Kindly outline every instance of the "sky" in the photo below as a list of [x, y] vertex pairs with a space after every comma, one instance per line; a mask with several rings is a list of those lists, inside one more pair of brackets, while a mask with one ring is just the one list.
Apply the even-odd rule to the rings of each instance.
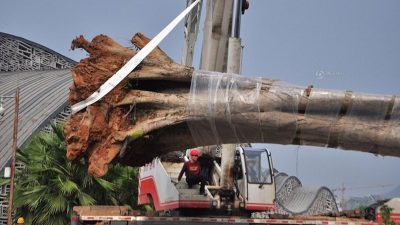
[[[242, 69], [242, 74], [248, 76], [258, 76], [277, 79], [293, 84], [304, 86], [312, 84], [318, 88], [345, 90], [366, 93], [400, 95], [400, 0], [336, 0], [332, 1], [310, 0], [250, 0], [250, 7], [242, 17], [241, 26], [241, 36], [244, 47]], [[77, 61], [85, 57], [86, 53], [81, 50], [70, 51], [70, 44], [74, 37], [82, 34], [89, 40], [99, 34], [106, 34], [125, 46], [129, 47], [131, 37], [137, 32], [141, 32], [150, 37], [154, 37], [160, 31], [186, 7], [186, 0], [118, 0], [114, 1], [98, 0], [70, 0], [66, 1], [54, 0], [2, 0], [0, 6], [0, 31], [22, 37], [38, 43]], [[400, 158], [376, 156], [372, 154], [352, 151], [304, 146], [285, 146], [267, 144], [268, 149], [272, 152], [274, 165], [279, 170], [300, 178], [304, 186], [326, 186], [333, 189], [343, 185], [347, 188], [345, 196], [357, 196], [369, 194], [382, 194], [400, 185]], [[184, 42], [182, 21], [159, 46], [176, 61], [180, 62]], [[203, 11], [194, 60], [195, 69], [199, 67], [202, 31], [205, 14]]]

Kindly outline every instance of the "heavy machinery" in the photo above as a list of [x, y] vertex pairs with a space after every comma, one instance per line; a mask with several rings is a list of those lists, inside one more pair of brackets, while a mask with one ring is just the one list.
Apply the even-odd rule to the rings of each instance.
[[[377, 225], [383, 221], [381, 206], [368, 207], [364, 212], [357, 210], [342, 212], [332, 212], [325, 215], [306, 216], [302, 215], [281, 215], [276, 209], [276, 172], [273, 168], [271, 153], [266, 149], [257, 149], [247, 146], [238, 146], [230, 155], [230, 150], [214, 146], [200, 148], [202, 153], [199, 160], [203, 166], [202, 172], [207, 178], [206, 191], [204, 195], [199, 193], [199, 185], [189, 188], [183, 178], [179, 183], [177, 179], [184, 160], [188, 160], [187, 154], [180, 156], [181, 161], [169, 156], [166, 161], [157, 158], [139, 169], [138, 204], [151, 205], [155, 213], [148, 215], [138, 213], [134, 214], [130, 213], [127, 207], [115, 206], [86, 206], [74, 207], [74, 211], [79, 215], [71, 219], [72, 224], [93, 224], [99, 222], [106, 224], [196, 224], [202, 223], [217, 224], [295, 224], [299, 225], [306, 224], [337, 225]], [[400, 224], [400, 199], [393, 199], [383, 204], [391, 208], [390, 217], [396, 224]], [[232, 165], [231, 170], [222, 170], [227, 162]], [[259, 218], [255, 212], [262, 211], [264, 216]]]
[[[152, 204], [156, 211], [177, 209], [182, 210], [190, 208], [214, 209], [210, 212], [226, 211], [222, 214], [240, 214], [244, 212], [261, 211], [269, 211], [273, 212], [275, 208], [275, 182], [271, 156], [270, 152], [266, 149], [254, 149], [250, 147], [238, 147], [231, 158], [225, 160], [233, 164], [231, 171], [222, 170], [224, 160], [223, 158], [227, 151], [220, 148], [211, 148], [207, 147], [202, 149], [203, 155], [199, 159], [202, 165], [208, 165], [208, 167], [203, 168], [202, 173], [207, 179], [206, 191], [204, 196], [200, 194], [198, 188], [189, 188], [183, 178], [180, 182], [177, 181], [178, 175], [182, 167], [183, 163], [162, 162], [159, 158], [154, 159], [153, 161], [145, 166], [140, 168], [139, 179], [139, 189], [138, 204]], [[230, 158], [233, 154], [227, 154]]]
[[[215, 149], [203, 148], [204, 156], [209, 155], [202, 159], [210, 170], [205, 172], [208, 176], [208, 184], [206, 188], [206, 196], [199, 194], [196, 187], [188, 188], [184, 180], [177, 182], [178, 174], [182, 166], [182, 162], [167, 162], [156, 158], [150, 163], [140, 168], [139, 189], [139, 194], [138, 198], [139, 204], [148, 204], [154, 207], [155, 212], [164, 212], [163, 216], [137, 216], [127, 215], [125, 210], [118, 209], [119, 213], [111, 213], [104, 210], [98, 214], [91, 212], [78, 213], [80, 220], [85, 222], [102, 221], [119, 224], [186, 224], [190, 223], [237, 224], [251, 224], [255, 223], [268, 224], [304, 224], [373, 225], [378, 224], [369, 220], [360, 220], [337, 217], [313, 217], [301, 218], [297, 217], [285, 218], [272, 218], [278, 216], [274, 213], [275, 205], [275, 178], [270, 153], [265, 149], [250, 149], [246, 147], [239, 147], [231, 152], [216, 148]], [[204, 48], [214, 50], [204, 54], [210, 60], [202, 59], [203, 63], [210, 62], [220, 65], [214, 68], [205, 66], [201, 69], [212, 70], [222, 70], [225, 64], [222, 59], [231, 57], [220, 57], [227, 54], [223, 52], [216, 52], [221, 48], [211, 47]], [[271, 218], [259, 218], [239, 217], [233, 215], [248, 214], [255, 211], [268, 211]], [[185, 212], [196, 211], [196, 217], [176, 217], [174, 212]], [[214, 29], [221, 32], [217, 35], [211, 35], [214, 31], [210, 31], [210, 37], [221, 37], [222, 33], [220, 27], [224, 27], [221, 21], [221, 26], [217, 26], [210, 22], [210, 26], [218, 28]], [[188, 45], [185, 49], [192, 53], [193, 40], [186, 38]], [[237, 30], [239, 23], [229, 23], [229, 19], [225, 19], [226, 25], [234, 24], [237, 26], [231, 25]], [[218, 46], [225, 46], [226, 39], [220, 38]], [[240, 66], [236, 61], [232, 60], [228, 65], [236, 65], [236, 70]], [[255, 166], [254, 181], [249, 165]], [[222, 216], [217, 217], [211, 214], [221, 212]], [[187, 30], [196, 32], [197, 28]], [[184, 60], [188, 64], [192, 64], [188, 60]], [[197, 14], [202, 10], [198, 9]], [[228, 71], [238, 73], [238, 71]]]

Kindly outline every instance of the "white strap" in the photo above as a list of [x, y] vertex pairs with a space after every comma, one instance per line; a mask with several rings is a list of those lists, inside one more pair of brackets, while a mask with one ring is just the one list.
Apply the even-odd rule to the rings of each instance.
[[135, 69], [137, 65], [141, 63], [144, 58], [153, 50], [159, 45], [159, 44], [177, 25], [199, 2], [201, 0], [197, 0], [188, 7], [181, 13], [171, 22], [155, 37], [142, 49], [133, 57], [121, 68], [111, 77], [97, 90], [91, 95], [86, 99], [71, 106], [72, 114], [73, 114], [79, 111], [96, 102], [106, 95], [126, 77], [131, 71]]

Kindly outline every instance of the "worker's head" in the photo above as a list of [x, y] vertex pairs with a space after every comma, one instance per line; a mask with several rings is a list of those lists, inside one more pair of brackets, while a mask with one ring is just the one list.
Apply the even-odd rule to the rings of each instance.
[[190, 152], [190, 158], [195, 161], [196, 161], [199, 155], [199, 151], [196, 149], [192, 149]]
[[17, 220], [17, 224], [24, 224], [24, 218], [23, 217], [19, 217]]
[[256, 165], [256, 159], [252, 158], [247, 158], [247, 161], [246, 159], [248, 166], [249, 167], [255, 167]]

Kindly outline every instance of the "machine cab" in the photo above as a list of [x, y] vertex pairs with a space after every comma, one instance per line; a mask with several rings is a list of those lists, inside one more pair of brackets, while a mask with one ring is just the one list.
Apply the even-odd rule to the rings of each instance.
[[237, 181], [239, 189], [243, 190], [241, 193], [245, 199], [245, 208], [248, 210], [275, 210], [275, 183], [271, 155], [267, 149], [257, 149], [244, 147], [240, 147], [237, 152], [237, 156], [240, 156], [240, 162], [242, 170], [242, 174]]

